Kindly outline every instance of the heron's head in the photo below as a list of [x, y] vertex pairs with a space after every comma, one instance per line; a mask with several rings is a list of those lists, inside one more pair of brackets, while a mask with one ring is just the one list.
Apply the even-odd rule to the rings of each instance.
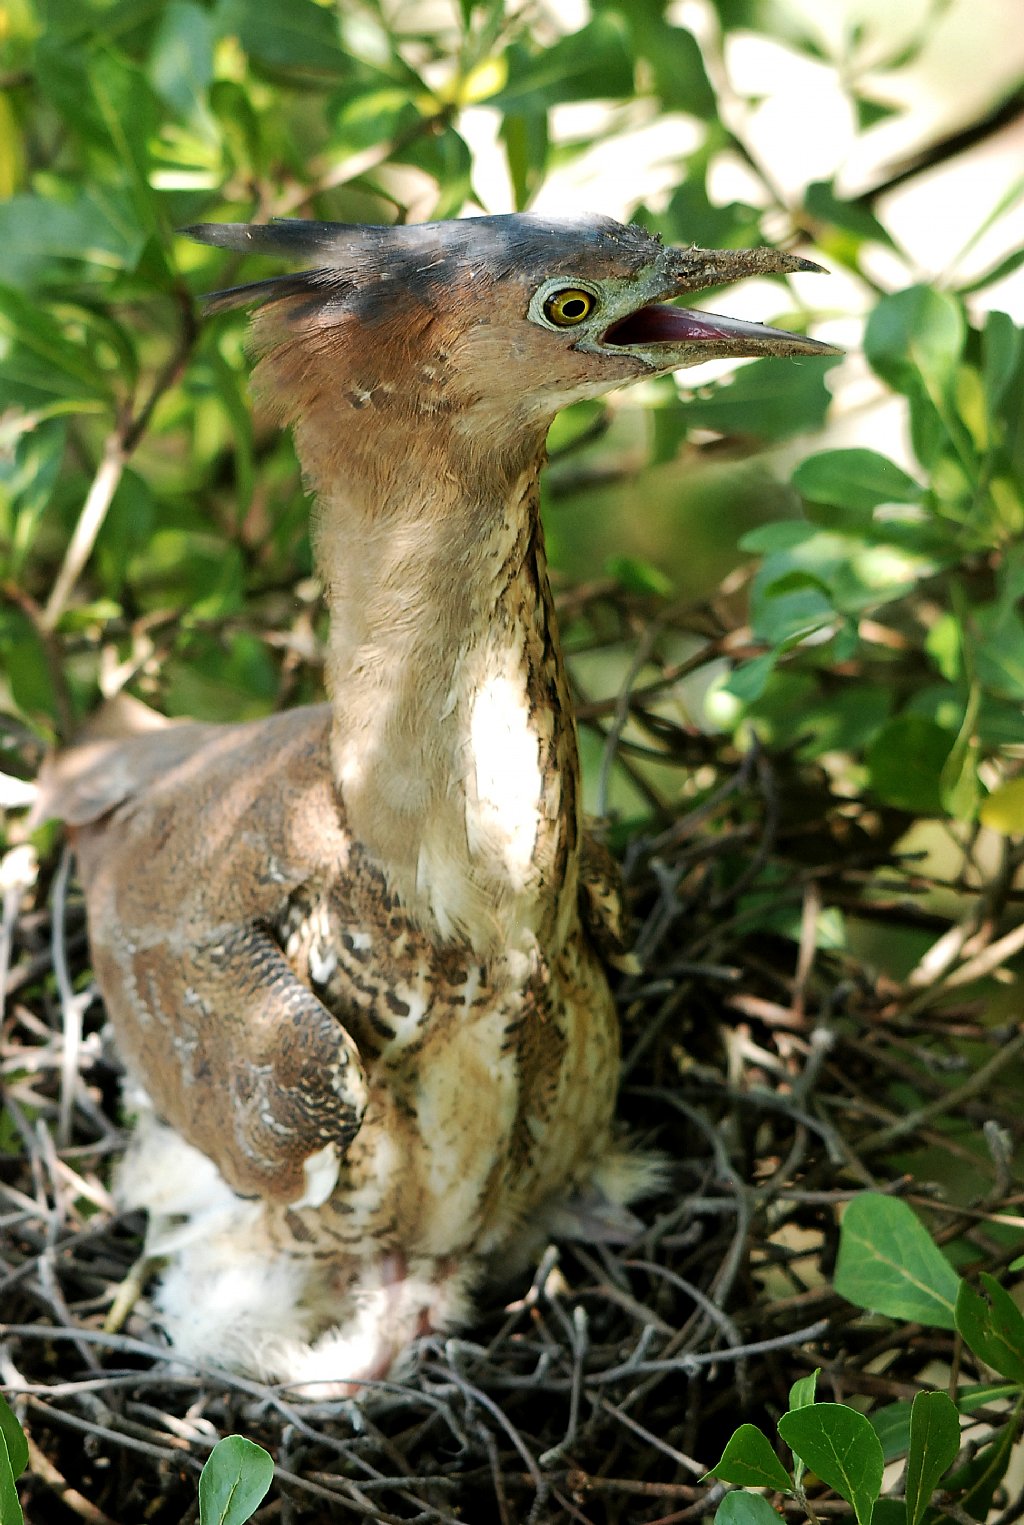
[[751, 275], [818, 270], [809, 260], [768, 248], [733, 250], [667, 247], [643, 229], [604, 218], [557, 220], [525, 213], [390, 227], [279, 220], [267, 225], [201, 224], [186, 231], [201, 241], [237, 250], [287, 256], [313, 268], [213, 294], [210, 309], [255, 303], [254, 336], [262, 361], [257, 381], [281, 419], [319, 430], [353, 423], [363, 430], [447, 431], [449, 427], [501, 448], [507, 437], [534, 431], [568, 403], [717, 357], [797, 356], [835, 354], [831, 346], [797, 334], [676, 305], [673, 299]]

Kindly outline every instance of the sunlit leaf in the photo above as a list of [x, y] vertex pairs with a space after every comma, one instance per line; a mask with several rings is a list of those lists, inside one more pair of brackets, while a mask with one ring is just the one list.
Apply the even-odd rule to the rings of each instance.
[[705, 427], [722, 433], [770, 439], [785, 439], [795, 434], [822, 427], [831, 398], [823, 380], [829, 369], [840, 362], [834, 358], [819, 359], [814, 357], [780, 370], [777, 360], [758, 360], [744, 366], [729, 380], [704, 392], [686, 398], [682, 406], [689, 427]]
[[978, 814], [980, 820], [985, 826], [1009, 836], [1024, 834], [1024, 776], [1010, 780], [994, 789], [980, 805]]
[[865, 354], [876, 373], [898, 392], [908, 392], [923, 382], [927, 388], [942, 392], [949, 386], [963, 350], [966, 332], [962, 308], [953, 297], [925, 286], [915, 286], [883, 298], [877, 305], [868, 320], [864, 341]]
[[834, 1280], [835, 1290], [853, 1304], [888, 1316], [948, 1329], [955, 1328], [955, 1307], [961, 1280], [908, 1205], [898, 1199], [867, 1191], [852, 1199], [843, 1213], [838, 1260]]
[[819, 503], [828, 503], [866, 513], [883, 503], [913, 503], [922, 500], [924, 489], [890, 459], [870, 449], [856, 448], [822, 452], [807, 458], [793, 473], [792, 484], [804, 497]]

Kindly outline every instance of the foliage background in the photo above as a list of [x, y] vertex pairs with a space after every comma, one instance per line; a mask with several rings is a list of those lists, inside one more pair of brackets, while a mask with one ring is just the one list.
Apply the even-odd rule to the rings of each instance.
[[[649, 979], [623, 989], [633, 1082], [715, 1095], [726, 1117], [756, 1091], [810, 1102], [827, 1042], [850, 1046], [823, 1107], [848, 1129], [808, 1162], [788, 1136], [734, 1128], [726, 1188], [754, 1179], [821, 1193], [909, 1174], [968, 1215], [938, 1219], [962, 1260], [1009, 1258], [1020, 1157], [1019, 871], [1024, 820], [1024, 563], [1022, 269], [1024, 46], [1015, 0], [923, 0], [893, 9], [867, 0], [598, 0], [585, 4], [293, 2], [277, 9], [242, 0], [2, 0], [0, 30], [0, 696], [6, 802], [17, 807], [43, 749], [124, 686], [171, 714], [237, 720], [319, 696], [322, 625], [291, 444], [252, 420], [239, 319], [200, 322], [198, 293], [270, 271], [187, 243], [174, 230], [199, 219], [389, 221], [528, 207], [632, 214], [673, 241], [719, 246], [769, 241], [813, 251], [834, 272], [712, 295], [706, 302], [846, 343], [847, 360], [708, 367], [566, 413], [554, 428], [545, 510], [582, 720], [589, 800], [624, 851]], [[77, 1185], [54, 1190], [66, 1233], [94, 1232], [115, 1137], [113, 1087], [73, 903], [69, 970], [48, 952], [55, 834], [27, 836], [14, 809], [4, 870], [5, 1073], [10, 1087], [0, 1143], [11, 1178], [42, 1168], [39, 1129], [53, 1131]], [[811, 1214], [781, 1253], [767, 1193], [739, 1237], [730, 1279], [712, 1233], [696, 1281], [755, 1330], [786, 1275], [823, 1297], [836, 1213]], [[669, 1517], [665, 1498], [698, 1499], [692, 1471], [620, 1461], [660, 1495], [573, 1492], [564, 1455], [525, 1487], [535, 1510], [569, 1499], [583, 1519]], [[729, 1384], [688, 1399], [653, 1428], [707, 1465], [718, 1443], [700, 1428]], [[18, 1218], [19, 1251], [6, 1266], [22, 1287], [56, 1231]], [[58, 1026], [84, 1017], [79, 1089], [69, 1091]], [[608, 1442], [597, 1428], [570, 1458], [581, 1476], [601, 1473]], [[66, 1299], [86, 1323], [103, 1300], [95, 1278]], [[680, 1254], [662, 1215], [650, 1255]], [[697, 1348], [722, 1329], [678, 1316]], [[681, 1161], [694, 1140], [668, 1138]]]

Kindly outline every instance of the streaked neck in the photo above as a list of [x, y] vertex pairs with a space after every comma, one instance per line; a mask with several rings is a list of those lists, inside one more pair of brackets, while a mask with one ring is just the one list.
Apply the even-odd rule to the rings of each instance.
[[550, 597], [538, 507], [538, 476], [543, 454], [539, 440], [524, 462], [492, 463], [471, 482], [449, 462], [431, 462], [431, 469], [400, 463], [349, 474], [345, 487], [320, 493], [316, 547], [331, 619], [327, 684], [333, 709], [332, 752], [335, 773], [353, 835], [383, 864], [390, 886], [414, 919], [433, 935], [467, 941], [482, 957], [504, 948], [563, 941], [575, 915], [579, 817], [579, 755]]

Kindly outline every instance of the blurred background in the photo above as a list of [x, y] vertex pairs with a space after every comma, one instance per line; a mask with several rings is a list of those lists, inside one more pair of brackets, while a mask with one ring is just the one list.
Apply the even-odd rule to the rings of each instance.
[[707, 366], [563, 417], [553, 435], [548, 518], [555, 569], [574, 581], [614, 576], [677, 598], [700, 598], [749, 555], [739, 544], [750, 528], [800, 511], [787, 476], [819, 444], [868, 445], [912, 469], [907, 397], [862, 357], [863, 324], [881, 296], [926, 282], [956, 297], [974, 324], [995, 307], [1020, 320], [1024, 297], [1024, 32], [1018, 0], [829, 0], [634, 0], [523, 4], [452, 0], [423, 3], [295, 2], [277, 12], [243, 0], [154, 0], [149, 5], [7, 0], [0, 7], [0, 410], [0, 550], [9, 596], [0, 633], [9, 706], [37, 728], [68, 721], [129, 680], [175, 711], [234, 717], [270, 703], [282, 682], [279, 654], [226, 629], [255, 595], [294, 583], [306, 512], [286, 443], [251, 428], [245, 391], [241, 318], [198, 329], [195, 293], [251, 273], [176, 238], [174, 229], [200, 218], [261, 219], [281, 214], [361, 221], [419, 220], [482, 210], [598, 211], [641, 220], [674, 241], [728, 246], [766, 239], [817, 254], [832, 274], [739, 289], [716, 298], [730, 313], [809, 327], [850, 350], [842, 364]]

